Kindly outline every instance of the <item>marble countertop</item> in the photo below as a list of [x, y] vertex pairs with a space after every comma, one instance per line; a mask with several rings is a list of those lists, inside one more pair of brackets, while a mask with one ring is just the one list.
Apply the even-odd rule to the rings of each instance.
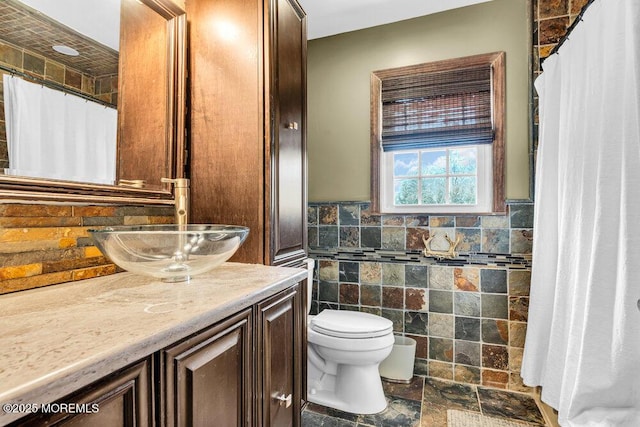
[[[207, 274], [194, 278], [188, 283], [166, 283], [130, 273], [123, 273], [0, 296], [0, 404], [11, 403], [49, 403], [176, 342], [218, 321], [306, 278], [306, 270], [296, 268], [272, 267], [250, 264], [226, 263]], [[7, 414], [0, 409], [0, 426], [27, 414]]]

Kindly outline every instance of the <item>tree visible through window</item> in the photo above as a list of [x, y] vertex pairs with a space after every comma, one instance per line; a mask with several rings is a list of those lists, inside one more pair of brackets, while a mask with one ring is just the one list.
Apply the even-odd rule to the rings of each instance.
[[480, 212], [502, 211], [504, 204], [502, 184], [503, 156], [504, 53], [497, 53], [373, 72], [372, 77], [372, 206], [378, 212]]
[[475, 205], [477, 201], [477, 159], [478, 155], [476, 147], [459, 147], [461, 148], [413, 151], [393, 153], [394, 196], [396, 205], [440, 205], [444, 204], [467, 205]]

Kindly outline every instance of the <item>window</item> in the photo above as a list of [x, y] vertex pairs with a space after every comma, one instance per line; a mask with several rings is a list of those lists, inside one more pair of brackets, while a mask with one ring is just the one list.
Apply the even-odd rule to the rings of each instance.
[[394, 151], [383, 156], [382, 172], [383, 176], [382, 181], [389, 184], [381, 187], [381, 205], [384, 212], [412, 213], [419, 209], [427, 209], [433, 213], [453, 211], [458, 212], [488, 212], [493, 207], [487, 203], [490, 199], [491, 181], [487, 179], [491, 168], [491, 158], [490, 145], [483, 144], [418, 150], [408, 150]]
[[373, 72], [371, 86], [371, 114], [372, 206], [375, 211], [393, 213], [483, 213], [504, 211], [503, 166], [504, 53], [496, 53]]

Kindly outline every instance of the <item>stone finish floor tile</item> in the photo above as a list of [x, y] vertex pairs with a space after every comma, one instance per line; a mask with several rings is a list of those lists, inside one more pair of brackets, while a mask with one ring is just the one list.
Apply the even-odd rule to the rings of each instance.
[[503, 391], [478, 387], [478, 394], [483, 414], [489, 416], [505, 418], [532, 423], [536, 425], [545, 425], [544, 418], [539, 410], [535, 401], [531, 396]]
[[445, 409], [457, 409], [473, 411], [479, 411], [480, 409], [476, 393], [476, 387], [471, 385], [457, 383], [430, 378], [425, 378], [424, 394], [424, 405], [436, 405], [445, 407]]
[[[329, 417], [334, 418], [350, 421], [356, 423], [358, 419], [359, 415], [346, 412], [312, 403], [309, 403], [306, 408], [304, 412], [310, 412]], [[311, 423], [309, 426], [313, 426]]]
[[424, 394], [421, 421], [421, 426], [430, 427], [447, 427], [447, 409], [460, 409], [472, 411], [479, 411], [479, 406], [475, 387], [426, 377], [425, 381]]
[[381, 413], [370, 415], [361, 415], [358, 421], [358, 426], [393, 427], [420, 427], [421, 402], [419, 401], [404, 399], [399, 397], [387, 396], [388, 405], [386, 409]]
[[391, 396], [398, 397], [410, 400], [421, 401], [423, 396], [424, 378], [420, 376], [414, 376], [408, 384], [402, 383], [398, 383], [387, 381], [383, 381], [383, 388], [386, 396]]
[[369, 426], [392, 427], [396, 426], [429, 427], [447, 427], [447, 409], [455, 409], [476, 412], [489, 416], [523, 422], [532, 427], [545, 425], [544, 419], [533, 397], [525, 394], [487, 388], [428, 377], [415, 376], [408, 384], [383, 381], [383, 386], [388, 403], [388, 408], [379, 414], [367, 415], [352, 414], [310, 403], [302, 413], [302, 427], [346, 427]]
[[304, 410], [302, 414], [302, 426], [307, 427], [354, 427], [358, 425], [355, 422], [316, 413], [308, 410]]

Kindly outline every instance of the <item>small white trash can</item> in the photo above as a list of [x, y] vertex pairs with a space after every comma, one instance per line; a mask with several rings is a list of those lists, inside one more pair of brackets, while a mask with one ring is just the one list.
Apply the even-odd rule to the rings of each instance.
[[383, 379], [394, 382], [409, 383], [413, 376], [416, 346], [416, 342], [414, 339], [402, 336], [395, 336], [393, 348], [390, 354], [379, 366], [380, 375]]

